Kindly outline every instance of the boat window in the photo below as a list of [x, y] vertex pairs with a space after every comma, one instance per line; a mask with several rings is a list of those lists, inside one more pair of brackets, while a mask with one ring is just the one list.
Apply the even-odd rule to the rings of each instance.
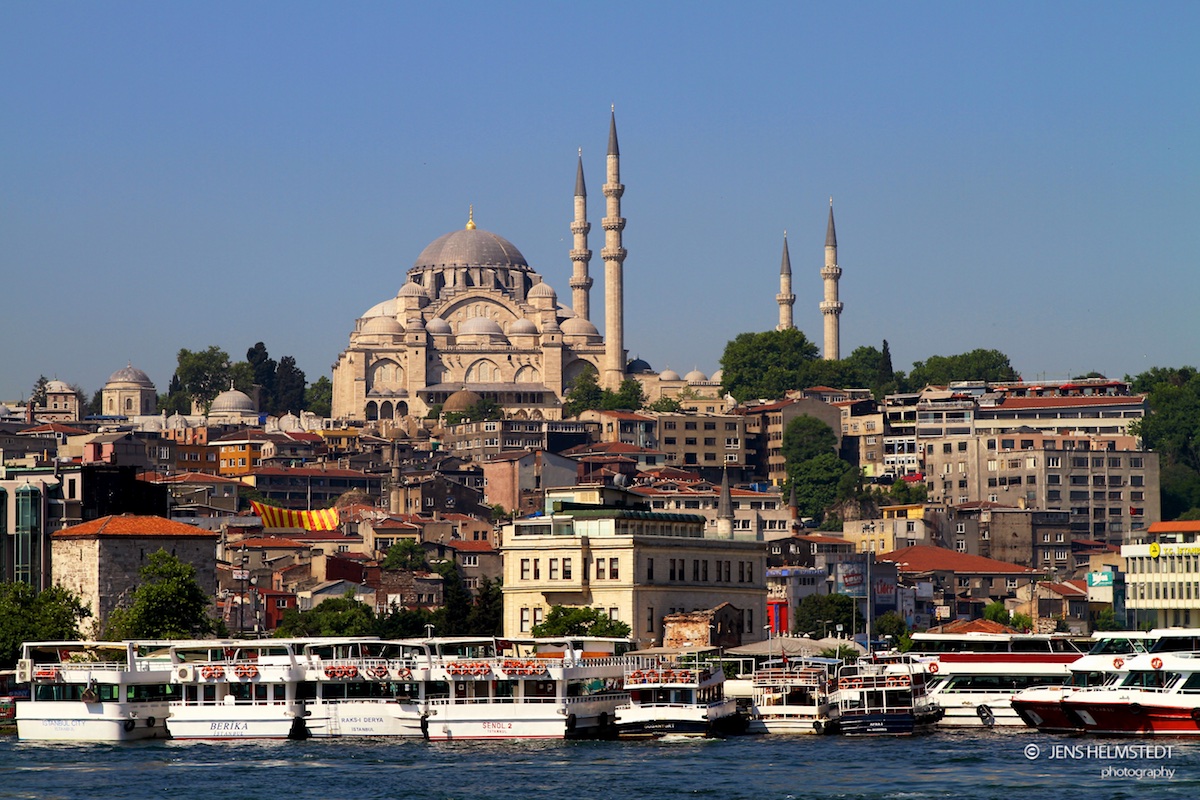
[[1154, 645], [1150, 647], [1150, 652], [1187, 652], [1200, 650], [1200, 637], [1192, 636], [1172, 636], [1159, 639]]
[[1046, 640], [1030, 639], [1016, 639], [1012, 641], [1011, 652], [1046, 652], [1050, 651], [1050, 642]]
[[1168, 686], [1178, 677], [1178, 673], [1172, 673], [1159, 670], [1141, 670], [1129, 672], [1121, 686], [1151, 688], [1159, 689]]
[[317, 683], [312, 681], [306, 681], [298, 684], [296, 688], [296, 698], [301, 701], [314, 700], [317, 696]]
[[1186, 693], [1200, 693], [1200, 672], [1196, 672], [1189, 675], [1187, 679], [1180, 688], [1180, 691]]
[[449, 683], [445, 681], [431, 681], [426, 685], [427, 694], [427, 698], [444, 698], [449, 697]]
[[1085, 671], [1077, 671], [1072, 673], [1066, 685], [1083, 688], [1091, 686], [1097, 686], [1105, 684], [1109, 677], [1108, 673], [1097, 671], [1083, 672]]
[[1142, 649], [1140, 641], [1121, 638], [1106, 638], [1098, 641], [1088, 652], [1089, 655], [1121, 655], [1138, 652]]

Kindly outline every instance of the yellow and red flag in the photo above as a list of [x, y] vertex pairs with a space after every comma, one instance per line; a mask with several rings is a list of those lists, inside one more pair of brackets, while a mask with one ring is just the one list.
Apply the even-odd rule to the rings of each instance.
[[261, 518], [265, 528], [300, 528], [313, 531], [337, 530], [340, 520], [339, 510], [335, 508], [311, 511], [298, 511], [266, 505], [256, 501], [251, 502], [253, 512]]

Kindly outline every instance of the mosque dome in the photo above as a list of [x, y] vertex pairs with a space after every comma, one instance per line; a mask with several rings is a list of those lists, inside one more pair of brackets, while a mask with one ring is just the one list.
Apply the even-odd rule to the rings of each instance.
[[186, 429], [190, 427], [186, 418], [181, 414], [177, 412], [176, 413], [167, 418], [166, 425], [168, 430], [177, 430]]
[[70, 386], [64, 382], [59, 380], [49, 380], [45, 386], [45, 391], [48, 393], [69, 393], [73, 391]]
[[508, 327], [508, 335], [536, 335], [538, 332], [536, 325], [532, 320], [525, 318], [520, 318], [512, 322]]
[[481, 401], [482, 397], [477, 393], [464, 388], [450, 395], [444, 403], [442, 408], [443, 412], [464, 412]]
[[668, 368], [659, 374], [659, 379], [663, 381], [679, 381], [681, 378], [678, 373]]
[[426, 332], [430, 334], [443, 335], [448, 335], [452, 333], [450, 325], [445, 319], [438, 317], [432, 317], [425, 325]]
[[557, 301], [557, 295], [551, 286], [543, 281], [536, 284], [530, 288], [527, 294], [527, 299], [540, 299], [545, 298]]
[[365, 322], [360, 330], [360, 334], [389, 335], [403, 335], [404, 329], [396, 319], [392, 317], [380, 316], [374, 317]]
[[401, 298], [412, 297], [425, 298], [426, 294], [423, 288], [415, 282], [409, 281], [404, 284], [399, 291], [397, 296]]
[[561, 328], [563, 333], [569, 335], [577, 335], [598, 336], [599, 332], [593, 323], [580, 317], [571, 317], [561, 322]]
[[466, 228], [450, 232], [436, 239], [421, 252], [414, 265], [414, 269], [481, 266], [515, 268], [528, 270], [528, 263], [519, 250], [509, 241], [498, 235], [475, 227], [473, 222], [469, 222]]
[[386, 316], [395, 317], [397, 313], [397, 307], [396, 298], [390, 298], [379, 303], [364, 312], [360, 319], [366, 319], [379, 316]]
[[629, 362], [626, 367], [627, 374], [637, 374], [652, 373], [653, 369], [649, 363], [638, 357]]
[[244, 413], [251, 414], [255, 413], [254, 403], [250, 397], [241, 391], [232, 388], [221, 393], [213, 400], [209, 410], [209, 414], [220, 413]]
[[488, 317], [480, 316], [467, 319], [459, 325], [458, 333], [460, 336], [467, 335], [487, 335], [491, 336], [496, 335], [503, 336], [504, 332], [496, 321]]
[[146, 373], [137, 368], [127, 365], [128, 366], [113, 373], [108, 380], [108, 384], [119, 383], [132, 383], [147, 388], [154, 388], [154, 385]]
[[708, 377], [702, 372], [695, 368], [694, 370], [686, 374], [684, 378], [688, 383], [699, 383], [708, 381]]
[[710, 376], [710, 381], [716, 383], [720, 384], [723, 379], [723, 370], [719, 369]]

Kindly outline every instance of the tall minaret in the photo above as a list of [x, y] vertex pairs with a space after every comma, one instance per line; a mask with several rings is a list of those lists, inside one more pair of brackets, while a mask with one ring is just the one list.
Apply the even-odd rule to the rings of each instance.
[[779, 322], [775, 329], [780, 331], [793, 329], [793, 308], [795, 296], [792, 290], [792, 276], [786, 231], [784, 235], [783, 251], [780, 275], [780, 290], [776, 297], [779, 308]]
[[605, 233], [605, 244], [601, 254], [605, 264], [605, 356], [601, 387], [617, 392], [625, 376], [625, 352], [623, 340], [623, 265], [627, 252], [622, 246], [622, 232], [625, 226], [625, 219], [620, 216], [620, 201], [625, 187], [620, 183], [618, 139], [615, 124], [615, 105], [611, 116], [607, 159], [607, 180], [602, 189], [606, 198], [606, 215], [601, 222]]
[[821, 271], [824, 285], [824, 299], [819, 305], [824, 321], [824, 347], [823, 356], [825, 360], [840, 360], [840, 315], [844, 306], [838, 299], [838, 282], [842, 272], [837, 263], [837, 244], [831, 198], [825, 246], [825, 264]]
[[577, 317], [588, 320], [590, 316], [589, 294], [593, 281], [589, 275], [589, 265], [592, 251], [588, 249], [588, 237], [591, 227], [587, 219], [587, 207], [586, 192], [582, 162], [582, 152], [580, 148], [574, 200], [574, 220], [571, 225], [574, 241], [570, 255], [573, 265], [573, 274], [569, 284], [572, 291], [572, 299], [573, 311]]

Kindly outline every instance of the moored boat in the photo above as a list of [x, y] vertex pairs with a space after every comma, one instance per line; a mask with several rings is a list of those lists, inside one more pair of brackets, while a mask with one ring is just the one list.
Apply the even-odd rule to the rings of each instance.
[[792, 659], [766, 664], [755, 669], [751, 678], [753, 694], [747, 724], [747, 733], [798, 734], [822, 733], [829, 720], [831, 707], [829, 697], [831, 674], [839, 663], [836, 659], [814, 658]]
[[746, 731], [746, 719], [738, 713], [736, 700], [724, 694], [725, 675], [719, 664], [711, 665], [703, 663], [634, 658], [625, 672], [624, 684], [630, 698], [616, 710], [617, 735], [621, 738], [659, 738], [667, 736], [718, 737]]
[[1151, 736], [1155, 735], [1200, 736], [1200, 652], [1151, 652], [1132, 656], [1126, 662], [1127, 673], [1117, 683], [1092, 689], [1084, 689], [1064, 694], [1061, 703], [1062, 710], [1077, 732], [1107, 735]]
[[836, 687], [830, 696], [833, 706], [828, 731], [850, 736], [911, 735], [927, 732], [942, 718], [943, 710], [929, 696], [926, 690], [926, 673], [920, 662], [906, 655], [874, 655], [863, 656], [855, 663], [844, 664], [838, 669]]

